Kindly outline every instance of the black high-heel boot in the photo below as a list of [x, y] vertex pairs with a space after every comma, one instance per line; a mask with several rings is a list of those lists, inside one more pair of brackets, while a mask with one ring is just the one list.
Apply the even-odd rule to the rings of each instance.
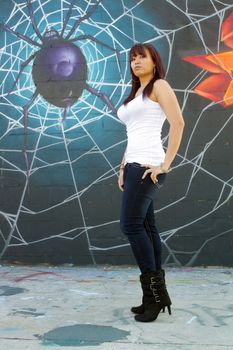
[[[133, 307], [131, 308], [131, 312], [135, 313], [136, 314], [143, 314], [145, 310], [144, 307], [144, 295], [142, 298], [142, 304], [139, 306]], [[165, 288], [166, 288], [165, 279], [165, 272], [162, 268], [161, 270], [164, 281]], [[168, 301], [167, 299], [167, 304], [171, 303], [170, 297], [169, 296], [167, 291], [167, 295]], [[142, 286], [142, 275], [140, 275], [140, 280]], [[162, 311], [165, 312], [165, 307], [164, 308], [163, 306]]]
[[135, 320], [141, 322], [150, 322], [156, 320], [160, 311], [165, 309], [167, 306], [169, 314], [171, 314], [171, 301], [167, 292], [163, 276], [162, 271], [158, 271], [156, 272], [152, 271], [141, 275], [142, 286], [143, 290], [143, 298], [144, 312], [135, 316]]

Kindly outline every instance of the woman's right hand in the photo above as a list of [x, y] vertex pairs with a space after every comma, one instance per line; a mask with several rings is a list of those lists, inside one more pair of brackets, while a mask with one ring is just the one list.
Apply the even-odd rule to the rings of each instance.
[[118, 179], [118, 185], [120, 190], [123, 191], [124, 191], [124, 182], [123, 177], [124, 173], [124, 169], [120, 169], [120, 171]]

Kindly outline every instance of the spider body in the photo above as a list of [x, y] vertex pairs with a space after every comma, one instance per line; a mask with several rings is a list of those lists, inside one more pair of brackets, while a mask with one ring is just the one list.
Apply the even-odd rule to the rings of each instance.
[[54, 30], [51, 30], [51, 37], [46, 32], [46, 40], [44, 40], [42, 48], [37, 52], [33, 64], [32, 73], [32, 77], [38, 92], [46, 101], [60, 108], [68, 108], [75, 103], [80, 96], [81, 96], [86, 84], [87, 76], [87, 65], [86, 60], [79, 47], [65, 39], [61, 38], [58, 34], [54, 36]]

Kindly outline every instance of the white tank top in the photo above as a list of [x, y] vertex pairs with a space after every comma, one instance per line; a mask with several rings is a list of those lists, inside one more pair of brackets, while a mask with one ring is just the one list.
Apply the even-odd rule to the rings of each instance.
[[118, 109], [117, 114], [119, 118], [126, 126], [128, 142], [125, 154], [125, 163], [136, 162], [142, 164], [149, 164], [155, 166], [159, 166], [164, 161], [165, 153], [162, 145], [161, 134], [163, 124], [166, 119], [166, 116], [159, 103], [153, 101], [149, 98], [140, 94], [132, 100], [125, 106], [123, 105]]

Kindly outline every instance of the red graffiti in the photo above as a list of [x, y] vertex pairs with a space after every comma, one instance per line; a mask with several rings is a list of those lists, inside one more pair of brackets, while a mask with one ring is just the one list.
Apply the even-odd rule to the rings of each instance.
[[29, 279], [39, 276], [44, 275], [53, 275], [60, 276], [60, 277], [62, 276], [53, 272], [37, 272], [39, 273], [35, 273], [20, 277], [15, 278], [14, 281], [17, 282], [18, 282]]
[[[233, 51], [227, 51], [205, 55], [197, 56], [189, 56], [182, 59], [202, 68], [212, 73], [217, 73], [212, 75], [206, 79], [196, 86], [194, 90], [197, 94], [220, 104], [225, 107], [233, 104], [233, 82], [232, 78], [233, 68]], [[221, 30], [221, 39], [228, 47], [233, 48], [233, 11], [228, 18], [223, 22]]]

